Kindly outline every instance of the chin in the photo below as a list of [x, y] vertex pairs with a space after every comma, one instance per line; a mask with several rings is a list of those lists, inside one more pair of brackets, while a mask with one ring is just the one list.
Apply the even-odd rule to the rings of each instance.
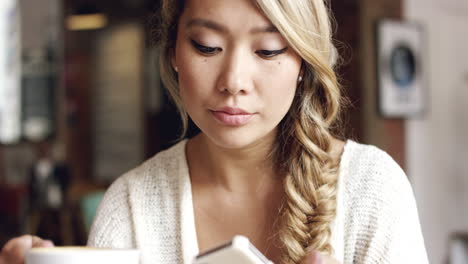
[[268, 133], [256, 133], [249, 129], [238, 129], [231, 129], [222, 131], [218, 130], [213, 133], [204, 133], [205, 137], [218, 147], [226, 149], [233, 149], [231, 150], [239, 149], [243, 149], [251, 147], [262, 142], [266, 142], [269, 137]]

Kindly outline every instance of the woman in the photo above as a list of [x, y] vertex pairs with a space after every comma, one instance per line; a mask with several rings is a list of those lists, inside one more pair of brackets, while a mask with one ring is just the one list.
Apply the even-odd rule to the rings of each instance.
[[[168, 90], [178, 107], [186, 129], [189, 116], [202, 132], [159, 154], [117, 180], [109, 189], [100, 207], [91, 231], [88, 245], [100, 247], [136, 247], [142, 250], [142, 263], [189, 263], [195, 255], [231, 239], [236, 234], [244, 234], [274, 263], [428, 263], [412, 190], [403, 172], [388, 155], [374, 147], [336, 139], [332, 134], [340, 108], [340, 90], [333, 68], [336, 60], [327, 8], [323, 0], [196, 0], [178, 1], [164, 0], [162, 4], [161, 31], [161, 75]], [[22, 248], [19, 242], [11, 241], [8, 248]]]

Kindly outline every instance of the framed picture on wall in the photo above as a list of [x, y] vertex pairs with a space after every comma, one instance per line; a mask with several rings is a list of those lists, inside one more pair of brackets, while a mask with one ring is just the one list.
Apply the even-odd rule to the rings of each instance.
[[377, 65], [378, 87], [378, 105], [380, 114], [385, 117], [394, 118], [409, 118], [423, 114], [426, 106], [426, 98], [428, 94], [428, 90], [424, 67], [427, 61], [425, 53], [425, 46], [423, 29], [419, 24], [392, 20], [382, 20], [377, 23]]

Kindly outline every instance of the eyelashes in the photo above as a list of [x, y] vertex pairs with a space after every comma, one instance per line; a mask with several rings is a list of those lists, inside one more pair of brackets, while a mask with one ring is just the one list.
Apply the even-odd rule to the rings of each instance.
[[202, 45], [193, 40], [191, 40], [191, 42], [194, 48], [203, 54], [209, 55], [213, 55], [221, 51], [222, 51], [222, 49], [217, 47], [210, 47]]
[[256, 51], [257, 54], [262, 57], [271, 58], [278, 55], [282, 54], [286, 52], [288, 48], [286, 46], [285, 48], [278, 50], [262, 50]]
[[[194, 48], [199, 52], [203, 54], [203, 55], [210, 56], [214, 55], [222, 51], [222, 48], [216, 47], [210, 47], [202, 45], [191, 39], [191, 43]], [[255, 52], [258, 56], [265, 58], [272, 58], [278, 55], [285, 53], [288, 49], [288, 47], [285, 47], [285, 48], [277, 50], [259, 50]]]

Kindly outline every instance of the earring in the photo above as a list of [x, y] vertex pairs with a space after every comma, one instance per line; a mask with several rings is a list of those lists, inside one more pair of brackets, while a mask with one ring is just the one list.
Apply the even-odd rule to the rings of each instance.
[[176, 66], [175, 65], [174, 69], [177, 73], [178, 71], [178, 67]]
[[302, 81], [303, 77], [301, 76], [298, 77], [298, 82], [300, 83]]

